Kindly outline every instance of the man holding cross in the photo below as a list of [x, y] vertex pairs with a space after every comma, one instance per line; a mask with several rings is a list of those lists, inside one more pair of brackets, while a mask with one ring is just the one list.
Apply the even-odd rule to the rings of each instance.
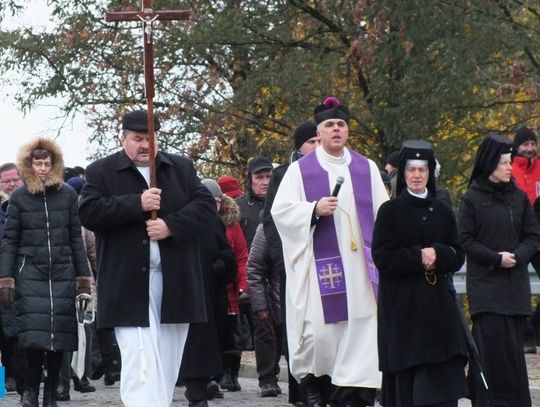
[[[137, 110], [123, 116], [121, 141], [123, 149], [88, 166], [86, 174], [87, 183], [81, 194], [80, 215], [82, 224], [96, 234], [98, 270], [97, 286], [99, 307], [98, 328], [114, 328], [121, 353], [122, 363], [120, 392], [123, 404], [128, 407], [145, 406], [166, 407], [171, 404], [190, 322], [206, 322], [205, 303], [198, 254], [198, 238], [216, 216], [215, 203], [207, 188], [198, 179], [192, 162], [188, 159], [163, 152], [156, 152], [154, 157], [150, 156], [147, 111]], [[150, 187], [150, 163], [155, 158], [157, 187]], [[154, 117], [154, 129], [159, 130], [159, 121]]]

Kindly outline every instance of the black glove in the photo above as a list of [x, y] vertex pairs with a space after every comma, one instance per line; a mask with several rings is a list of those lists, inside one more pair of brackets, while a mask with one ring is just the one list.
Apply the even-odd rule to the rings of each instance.
[[221, 276], [225, 274], [226, 270], [225, 262], [221, 259], [216, 259], [212, 264], [212, 269], [215, 275]]
[[9, 287], [2, 287], [4, 288], [0, 288], [0, 303], [5, 309], [9, 309], [13, 303], [14, 299], [14, 289]]
[[78, 287], [76, 292], [76, 296], [81, 295], [79, 294], [84, 294], [91, 295], [91, 289], [90, 287], [86, 287], [82, 286], [84, 287]]

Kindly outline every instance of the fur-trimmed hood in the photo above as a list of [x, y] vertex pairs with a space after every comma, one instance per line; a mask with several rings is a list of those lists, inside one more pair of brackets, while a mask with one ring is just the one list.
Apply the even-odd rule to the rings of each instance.
[[[17, 165], [21, 177], [30, 194], [44, 193], [46, 188], [53, 187], [60, 189], [63, 184], [63, 178], [64, 164], [62, 152], [58, 144], [51, 139], [42, 137], [38, 137], [33, 139], [21, 147], [18, 153], [17, 161]], [[52, 153], [52, 166], [49, 174], [45, 182], [43, 183], [32, 167], [32, 162], [31, 153], [37, 148], [46, 149]]]
[[225, 225], [225, 226], [229, 226], [235, 223], [240, 221], [241, 218], [240, 213], [240, 209], [238, 205], [233, 198], [230, 197], [223, 193], [222, 201], [219, 213], [220, 216]]

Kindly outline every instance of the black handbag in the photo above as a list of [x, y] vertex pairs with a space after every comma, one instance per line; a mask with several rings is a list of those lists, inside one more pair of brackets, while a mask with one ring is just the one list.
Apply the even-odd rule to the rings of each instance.
[[247, 316], [242, 312], [236, 316], [233, 332], [233, 345], [234, 349], [239, 350], [252, 350], [254, 349], [252, 337], [250, 328]]

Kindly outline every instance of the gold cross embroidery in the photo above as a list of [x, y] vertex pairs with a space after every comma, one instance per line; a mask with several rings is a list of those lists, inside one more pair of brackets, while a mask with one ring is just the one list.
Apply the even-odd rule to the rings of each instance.
[[343, 273], [336, 264], [330, 263], [326, 266], [322, 266], [321, 270], [324, 274], [319, 275], [319, 279], [325, 288], [335, 289], [335, 283], [340, 285], [343, 278]]

